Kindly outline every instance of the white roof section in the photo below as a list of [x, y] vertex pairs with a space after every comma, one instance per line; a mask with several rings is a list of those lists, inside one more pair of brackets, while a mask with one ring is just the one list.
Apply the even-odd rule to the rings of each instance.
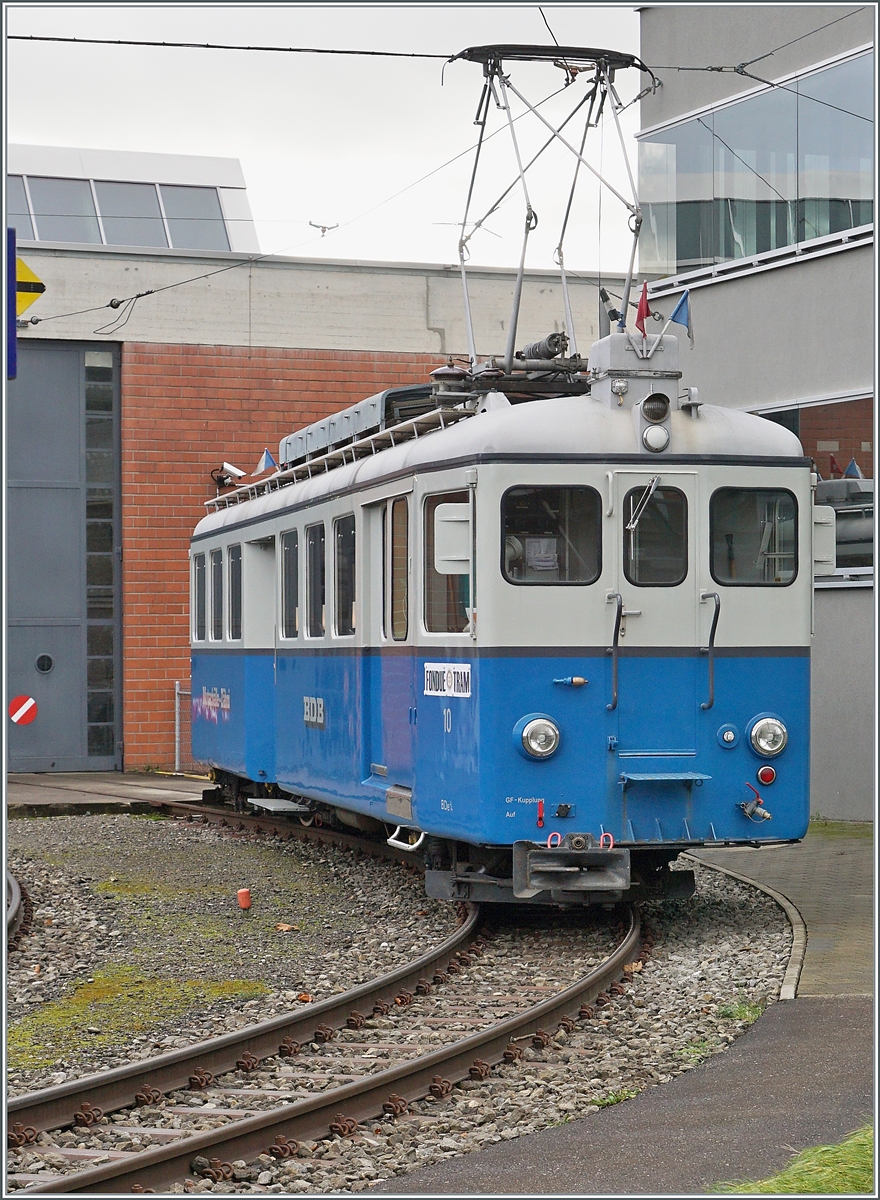
[[81, 148], [10, 144], [7, 149], [7, 173], [67, 178], [90, 179], [246, 189], [246, 184], [239, 160], [232, 158]]
[[258, 518], [269, 518], [285, 509], [319, 500], [355, 487], [367, 489], [388, 477], [433, 466], [486, 456], [521, 456], [524, 461], [540, 461], [538, 456], [565, 458], [572, 455], [593, 455], [606, 459], [628, 458], [662, 473], [664, 462], [681, 455], [745, 456], [757, 460], [765, 457], [802, 459], [803, 451], [798, 438], [784, 427], [748, 413], [703, 404], [696, 419], [680, 409], [671, 411], [669, 421], [671, 438], [668, 453], [651, 455], [641, 447], [637, 422], [632, 411], [613, 409], [593, 397], [563, 397], [524, 403], [478, 414], [452, 426], [312, 477], [208, 514], [198, 524], [193, 536], [204, 536]]

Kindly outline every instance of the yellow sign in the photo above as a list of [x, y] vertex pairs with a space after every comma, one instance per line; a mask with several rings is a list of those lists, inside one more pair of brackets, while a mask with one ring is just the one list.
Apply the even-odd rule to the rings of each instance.
[[16, 262], [16, 315], [19, 316], [45, 292], [46, 286], [36, 275], [21, 259], [17, 257]]

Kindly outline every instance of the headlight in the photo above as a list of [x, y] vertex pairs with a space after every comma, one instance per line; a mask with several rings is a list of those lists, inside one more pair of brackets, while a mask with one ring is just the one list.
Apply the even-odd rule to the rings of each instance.
[[773, 757], [781, 753], [787, 744], [788, 734], [784, 724], [779, 720], [770, 716], [757, 720], [750, 731], [750, 741], [755, 752], [765, 757]]
[[556, 725], [547, 718], [535, 718], [526, 724], [522, 732], [522, 745], [527, 754], [535, 758], [544, 759], [552, 755], [558, 747], [560, 739], [560, 732]]
[[667, 396], [661, 393], [653, 393], [642, 402], [642, 413], [645, 419], [652, 423], [658, 423], [664, 421], [669, 414], [670, 402]]

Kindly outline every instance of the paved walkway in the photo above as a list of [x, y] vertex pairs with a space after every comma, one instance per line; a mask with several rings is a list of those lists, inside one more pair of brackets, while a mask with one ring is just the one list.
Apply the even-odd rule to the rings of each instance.
[[197, 778], [149, 773], [48, 773], [12, 774], [7, 777], [6, 807], [12, 812], [35, 810], [49, 806], [68, 805], [72, 811], [87, 807], [94, 810], [106, 807], [127, 807], [148, 803], [152, 799], [201, 799], [202, 789], [210, 784]]

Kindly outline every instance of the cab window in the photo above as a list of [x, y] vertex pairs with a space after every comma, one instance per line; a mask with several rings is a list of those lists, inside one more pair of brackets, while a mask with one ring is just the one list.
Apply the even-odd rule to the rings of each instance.
[[687, 499], [677, 488], [657, 487], [655, 478], [649, 484], [632, 489], [625, 495], [623, 509], [623, 556], [625, 578], [636, 586], [674, 586], [683, 582], [688, 572], [687, 549]]
[[587, 487], [513, 487], [502, 497], [502, 572], [510, 583], [531, 585], [564, 584], [590, 584], [598, 579], [601, 569], [601, 500], [597, 490]]
[[797, 505], [795, 497], [788, 490], [765, 488], [722, 488], [714, 492], [710, 501], [711, 572], [714, 581], [727, 586], [786, 586], [794, 580], [797, 572]]

